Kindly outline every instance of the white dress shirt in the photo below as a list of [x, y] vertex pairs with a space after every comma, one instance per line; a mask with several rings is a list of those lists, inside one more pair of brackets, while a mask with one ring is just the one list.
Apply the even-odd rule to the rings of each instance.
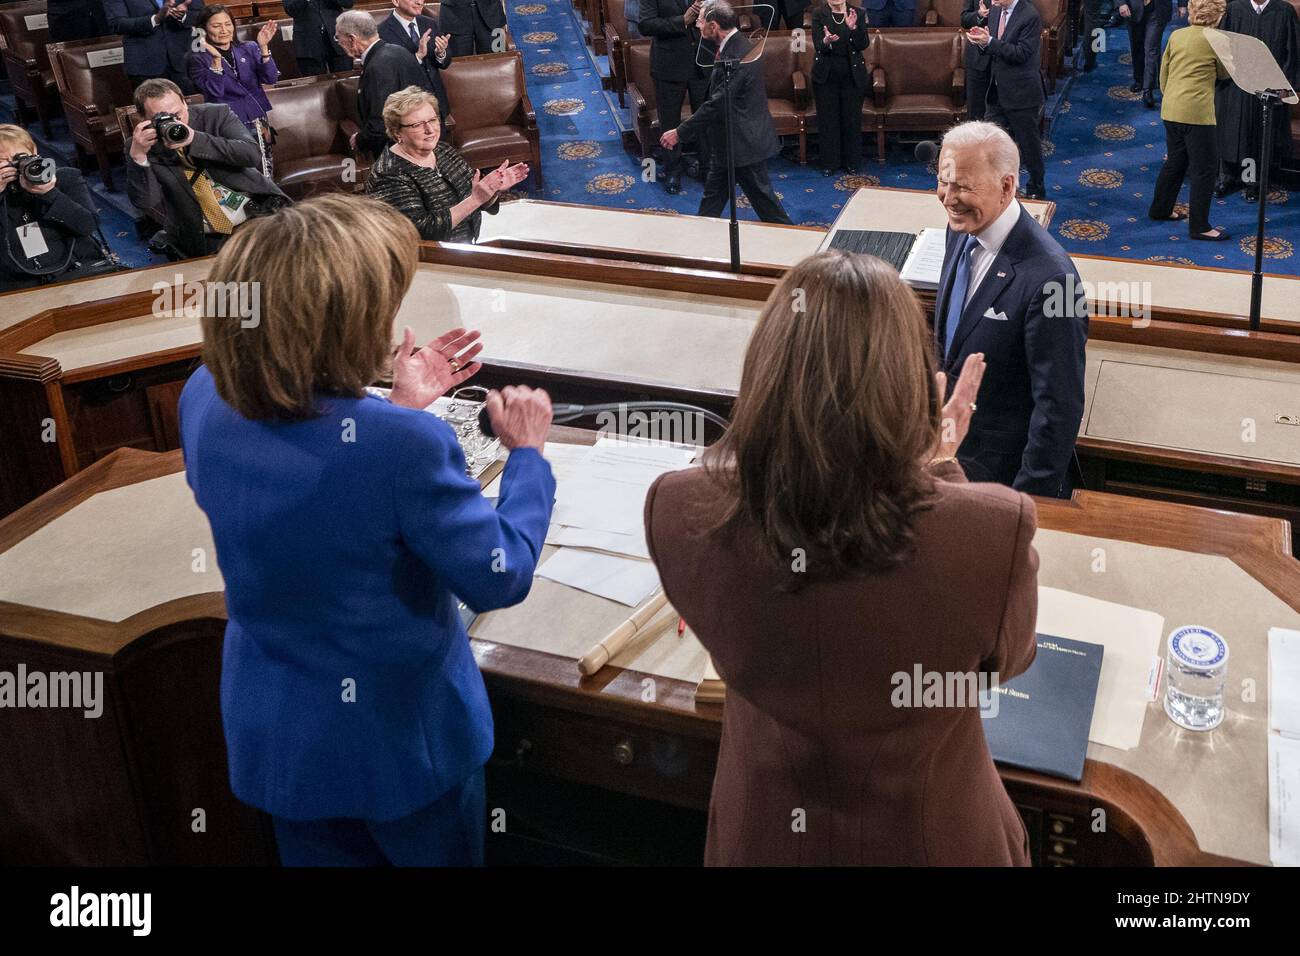
[[1004, 212], [976, 236], [976, 247], [970, 252], [971, 260], [971, 274], [964, 305], [968, 304], [974, 294], [980, 285], [1019, 219], [1022, 207], [1014, 197]]

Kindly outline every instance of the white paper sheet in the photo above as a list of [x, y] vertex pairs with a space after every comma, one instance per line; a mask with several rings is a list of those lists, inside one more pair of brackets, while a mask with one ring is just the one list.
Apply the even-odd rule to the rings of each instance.
[[1268, 733], [1270, 860], [1276, 866], [1300, 866], [1300, 740], [1290, 739], [1275, 733]]
[[654, 480], [664, 473], [686, 467], [693, 458], [695, 450], [671, 446], [627, 443], [602, 438], [589, 452], [578, 473], [559, 484], [552, 520], [557, 524], [597, 531], [628, 535], [642, 532], [645, 494]]
[[623, 534], [551, 524], [545, 543], [566, 547], [574, 547], [607, 552], [647, 560], [651, 559], [643, 530], [633, 534]]
[[660, 584], [657, 570], [651, 562], [572, 548], [561, 548], [537, 569], [538, 576], [630, 606], [637, 606]]
[[946, 248], [946, 229], [927, 228], [922, 230], [914, 244], [900, 272], [901, 278], [914, 288], [937, 290], [940, 281]]
[[[545, 443], [542, 456], [550, 463], [557, 486], [579, 473], [591, 450], [591, 446], [563, 443]], [[498, 476], [484, 488], [484, 497], [495, 498], [500, 497], [501, 476]], [[506, 452], [501, 456], [506, 458]]]
[[1040, 585], [1037, 630], [1043, 633], [1104, 646], [1102, 666], [1089, 738], [1091, 742], [1126, 750], [1138, 745], [1150, 696], [1148, 689], [1148, 677], [1153, 656], [1158, 655], [1165, 620], [1159, 614]]
[[1270, 729], [1288, 738], [1300, 740], [1300, 631], [1271, 627], [1268, 638]]

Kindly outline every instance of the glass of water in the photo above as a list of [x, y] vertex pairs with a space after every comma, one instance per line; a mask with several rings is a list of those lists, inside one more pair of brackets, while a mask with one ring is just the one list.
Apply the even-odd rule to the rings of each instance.
[[499, 439], [491, 439], [484, 435], [479, 424], [479, 414], [486, 401], [488, 389], [476, 386], [466, 386], [456, 390], [452, 395], [443, 417], [453, 428], [466, 458], [467, 472], [472, 477], [477, 476], [496, 456], [500, 444]]
[[1208, 731], [1218, 726], [1224, 718], [1224, 696], [1229, 649], [1221, 635], [1200, 625], [1176, 628], [1168, 637], [1166, 661], [1166, 691], [1163, 708], [1174, 723], [1187, 730]]

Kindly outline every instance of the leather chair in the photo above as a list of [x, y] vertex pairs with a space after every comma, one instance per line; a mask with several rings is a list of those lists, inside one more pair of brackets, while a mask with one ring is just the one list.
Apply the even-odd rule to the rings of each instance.
[[922, 30], [884, 30], [873, 36], [872, 47], [876, 49], [876, 64], [873, 70], [873, 95], [876, 109], [883, 111], [883, 126], [879, 139], [882, 144], [884, 132], [911, 131], [940, 132], [965, 118], [964, 90], [965, 78], [962, 57], [963, 36], [960, 32], [936, 27]]
[[[763, 70], [769, 110], [778, 136], [798, 136], [799, 164], [807, 164], [807, 145], [804, 118], [809, 99], [808, 80], [810, 75], [801, 69], [800, 56], [795, 52], [792, 31], [775, 31], [768, 34], [760, 61]], [[812, 47], [805, 34], [803, 46], [805, 50]]]
[[[961, 28], [960, 18], [964, 5], [964, 0], [930, 0], [930, 7], [925, 13], [922, 22], [927, 26], [939, 26], [953, 28]], [[986, 4], [991, 5], [991, 0], [986, 0]]]
[[[650, 54], [651, 38], [641, 38], [629, 41], [624, 45], [627, 80], [626, 93], [632, 120], [632, 134], [635, 138], [641, 158], [645, 159], [654, 156], [661, 132], [653, 81], [650, 72]], [[682, 120], [686, 119], [691, 113], [688, 99], [683, 103]]]
[[535, 112], [526, 91], [522, 55], [515, 51], [455, 58], [442, 77], [449, 101], [453, 106], [454, 125], [448, 130], [452, 143], [463, 155], [471, 167], [481, 169], [497, 166], [504, 161], [529, 163], [539, 191], [543, 183], [540, 141]]
[[[111, 158], [122, 153], [123, 143], [115, 112], [116, 108], [133, 102], [133, 89], [121, 60], [122, 38], [110, 37], [50, 44], [47, 49], [69, 129], [79, 160], [84, 166], [88, 161], [88, 154], [94, 154], [106, 188], [115, 190], [111, 172]], [[117, 61], [97, 66], [92, 65], [98, 58], [106, 56]]]
[[604, 6], [605, 22], [603, 35], [607, 52], [609, 68], [609, 87], [617, 94], [620, 107], [626, 107], [625, 95], [627, 80], [624, 47], [631, 39], [624, 10], [623, 0], [601, 0]]
[[57, 88], [47, 52], [48, 30], [46, 26], [31, 26], [47, 15], [46, 0], [0, 6], [0, 52], [14, 94], [18, 125], [26, 126], [31, 122], [30, 111], [39, 119], [45, 138], [52, 138], [49, 116], [57, 114], [59, 104]]
[[348, 140], [358, 129], [356, 110], [356, 77], [330, 75], [267, 87], [267, 94], [272, 106], [271, 119], [277, 135], [274, 150], [276, 182], [291, 198], [298, 200], [329, 192], [357, 192], [363, 187], [369, 171], [369, 161], [354, 151]]
[[1073, 43], [1069, 25], [1069, 13], [1067, 0], [1033, 0], [1042, 21], [1043, 27], [1041, 47], [1041, 64], [1043, 73], [1048, 83], [1048, 92], [1055, 92], [1058, 79], [1063, 72], [1066, 53]]
[[[269, 46], [281, 80], [297, 79], [301, 76], [293, 49], [292, 39], [285, 39], [285, 29], [289, 28], [289, 36], [292, 36], [292, 19], [277, 20], [278, 29]], [[254, 20], [238, 23], [236, 27], [236, 40], [241, 43], [255, 41], [260, 30], [266, 19]]]

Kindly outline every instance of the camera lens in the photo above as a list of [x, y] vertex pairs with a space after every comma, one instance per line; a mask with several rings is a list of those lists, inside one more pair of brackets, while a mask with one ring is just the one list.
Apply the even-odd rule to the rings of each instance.
[[28, 154], [20, 154], [12, 158], [12, 164], [16, 169], [19, 176], [30, 185], [35, 186], [47, 185], [54, 180], [56, 168], [54, 161], [48, 158], [41, 157]]

